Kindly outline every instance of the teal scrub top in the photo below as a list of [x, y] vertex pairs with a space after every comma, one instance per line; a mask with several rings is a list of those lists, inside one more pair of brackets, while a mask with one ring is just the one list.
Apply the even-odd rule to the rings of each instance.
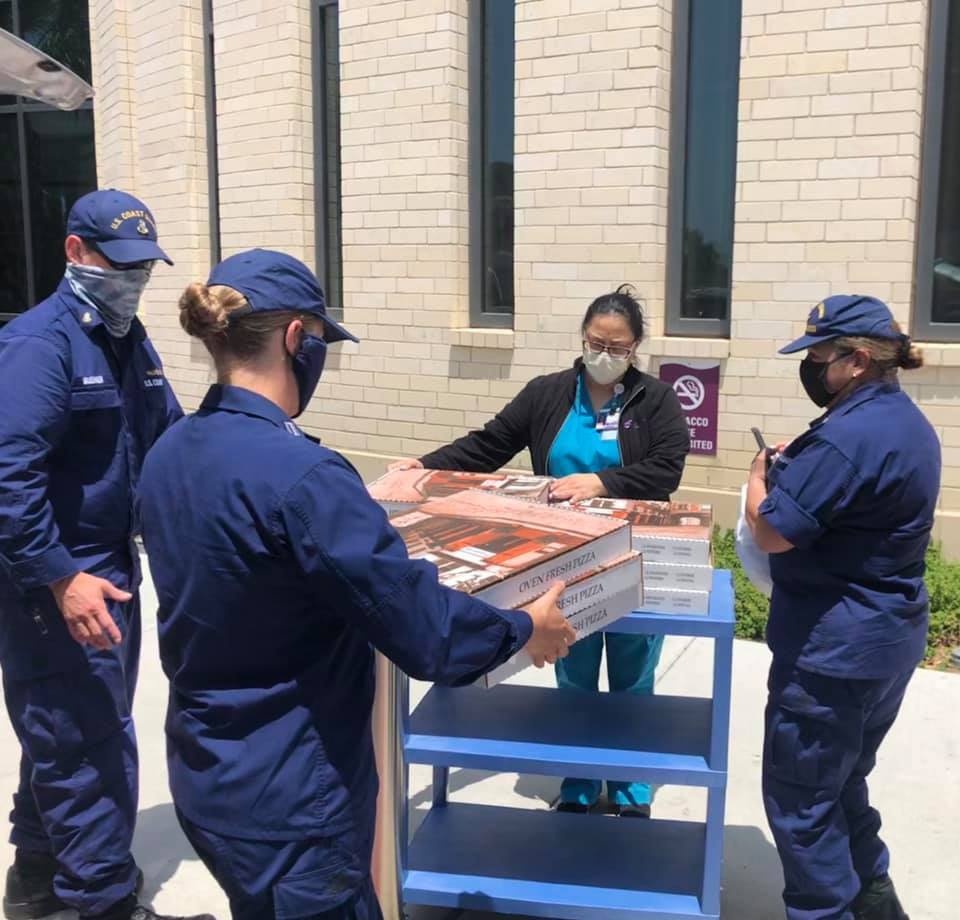
[[[604, 432], [597, 430], [598, 415], [594, 410], [581, 372], [578, 378], [574, 402], [550, 449], [547, 466], [547, 474], [556, 478], [579, 473], [592, 473], [623, 465], [616, 428]], [[622, 407], [623, 397], [622, 393], [616, 395], [601, 408], [599, 416], [612, 415]]]

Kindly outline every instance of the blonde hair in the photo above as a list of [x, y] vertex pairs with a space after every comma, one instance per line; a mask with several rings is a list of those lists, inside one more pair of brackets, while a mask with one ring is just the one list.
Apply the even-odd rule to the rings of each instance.
[[211, 354], [218, 368], [224, 363], [249, 360], [257, 357], [265, 350], [270, 336], [274, 331], [287, 325], [301, 314], [296, 311], [271, 311], [244, 313], [250, 307], [243, 294], [230, 287], [219, 285], [208, 286], [197, 281], [187, 287], [179, 301], [180, 323], [186, 334], [201, 340]]
[[[842, 337], [835, 340], [836, 350], [852, 352], [858, 350], [866, 351], [877, 366], [886, 373], [895, 373], [896, 369], [901, 368], [910, 370], [922, 367], [924, 362], [922, 349], [912, 343], [908, 336], [900, 339], [865, 337]], [[899, 324], [893, 322], [894, 331], [902, 334]]]

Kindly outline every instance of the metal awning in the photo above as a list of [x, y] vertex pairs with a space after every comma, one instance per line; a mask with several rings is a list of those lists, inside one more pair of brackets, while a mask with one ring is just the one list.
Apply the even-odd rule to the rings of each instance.
[[92, 86], [65, 67], [27, 42], [0, 28], [0, 95], [18, 95], [42, 102], [66, 111], [75, 110], [95, 94]]

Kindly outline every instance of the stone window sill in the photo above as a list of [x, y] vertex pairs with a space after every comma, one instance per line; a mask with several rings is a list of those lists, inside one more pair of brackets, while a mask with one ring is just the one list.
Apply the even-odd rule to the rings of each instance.
[[451, 331], [451, 344], [456, 346], [478, 348], [512, 349], [514, 345], [514, 331], [510, 329], [456, 328]]

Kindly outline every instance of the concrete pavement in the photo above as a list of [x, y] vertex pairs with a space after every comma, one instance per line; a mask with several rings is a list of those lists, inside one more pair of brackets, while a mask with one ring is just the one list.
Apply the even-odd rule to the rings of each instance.
[[[956, 853], [960, 830], [960, 675], [921, 671], [913, 681], [900, 718], [883, 748], [872, 782], [873, 797], [885, 816], [885, 836], [893, 852], [893, 875], [912, 920], [953, 920], [957, 912]], [[768, 653], [761, 644], [737, 642], [735, 653], [723, 907], [723, 917], [729, 920], [775, 920], [782, 915], [780, 866], [765, 823], [759, 791], [762, 721]], [[229, 916], [226, 900], [188, 845], [176, 822], [166, 782], [163, 729], [167, 684], [157, 661], [154, 594], [148, 582], [143, 591], [144, 625], [143, 661], [136, 710], [141, 756], [141, 806], [134, 851], [146, 877], [145, 895], [159, 911], [177, 914], [207, 911], [224, 920]], [[451, 800], [545, 809], [556, 793], [556, 782], [548, 778], [451, 770]], [[667, 639], [657, 682], [659, 692], [705, 696], [710, 690], [711, 644], [705, 640]], [[665, 786], [657, 792], [654, 817], [703, 819], [706, 798], [701, 790]], [[17, 781], [18, 747], [6, 719], [1, 721], [0, 737], [0, 801], [9, 802]], [[411, 770], [410, 795], [418, 818], [429, 806], [430, 769], [415, 768]], [[553, 672], [529, 670], [514, 680], [550, 686]], [[413, 920], [452, 920], [457, 912], [414, 909]], [[7, 865], [13, 851], [5, 842], [0, 847], [0, 865]], [[410, 693], [414, 705], [426, 691], [424, 685], [413, 685]], [[461, 920], [487, 920], [487, 915], [463, 914]], [[61, 913], [56, 920], [73, 920], [73, 913]]]

